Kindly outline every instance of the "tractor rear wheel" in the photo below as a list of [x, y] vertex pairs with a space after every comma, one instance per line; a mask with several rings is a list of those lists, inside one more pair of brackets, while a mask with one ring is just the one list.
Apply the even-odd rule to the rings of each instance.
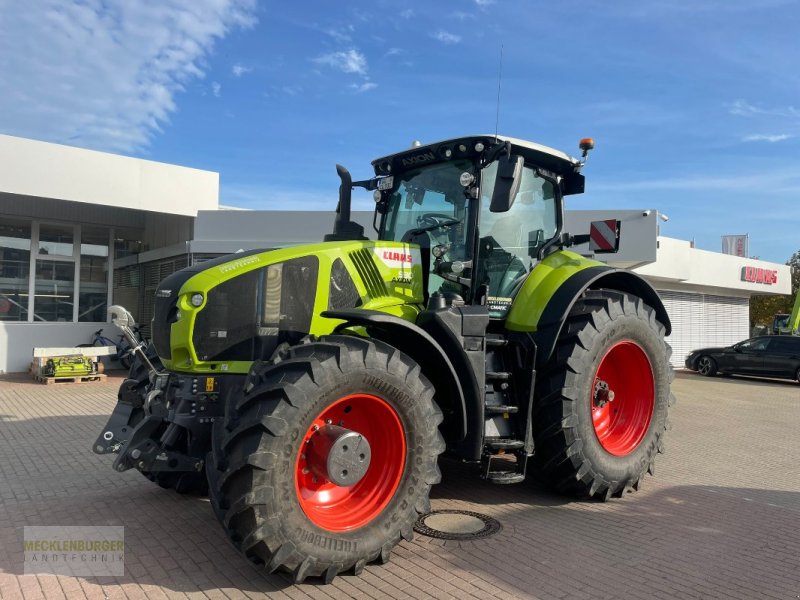
[[213, 509], [234, 545], [251, 561], [271, 571], [285, 570], [299, 582], [310, 576], [322, 576], [326, 583], [345, 570], [358, 573], [372, 560], [387, 561], [394, 546], [402, 539], [411, 540], [416, 519], [430, 510], [429, 489], [440, 480], [437, 460], [445, 445], [437, 427], [443, 415], [433, 401], [434, 390], [413, 359], [379, 341], [350, 336], [333, 336], [293, 346], [284, 359], [274, 363], [254, 363], [242, 396], [227, 405], [225, 423], [215, 423], [212, 456], [206, 461]]
[[621, 496], [626, 490], [637, 489], [646, 472], [654, 473], [655, 454], [663, 451], [663, 436], [667, 426], [667, 411], [671, 401], [670, 384], [673, 375], [669, 360], [671, 350], [664, 340], [665, 327], [656, 318], [654, 310], [639, 297], [611, 290], [588, 291], [575, 303], [564, 324], [551, 361], [540, 373], [533, 419], [535, 446], [534, 462], [542, 479], [560, 492], [605, 500], [612, 496]]

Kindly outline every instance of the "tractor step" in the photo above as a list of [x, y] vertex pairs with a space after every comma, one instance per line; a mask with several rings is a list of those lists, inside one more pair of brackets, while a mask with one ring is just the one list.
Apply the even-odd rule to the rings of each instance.
[[514, 439], [502, 438], [485, 438], [485, 447], [494, 451], [504, 450], [505, 451], [522, 449], [525, 445], [523, 441]]
[[518, 413], [520, 409], [516, 406], [508, 405], [486, 405], [485, 408], [485, 414], [505, 414]]
[[525, 478], [525, 474], [519, 473], [512, 471], [492, 471], [487, 474], [486, 479], [492, 483], [502, 485], [508, 485], [522, 482]]
[[509, 340], [505, 338], [497, 338], [487, 337], [486, 342], [487, 346], [504, 347], [509, 345]]
[[485, 376], [487, 381], [508, 381], [511, 377], [511, 373], [507, 372], [486, 372]]

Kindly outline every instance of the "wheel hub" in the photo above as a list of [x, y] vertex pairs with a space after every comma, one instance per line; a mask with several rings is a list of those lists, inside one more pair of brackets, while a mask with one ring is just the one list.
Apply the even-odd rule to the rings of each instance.
[[595, 384], [594, 403], [597, 408], [601, 408], [608, 403], [613, 401], [615, 397], [615, 392], [609, 388], [609, 384], [604, 381], [598, 379]]
[[308, 441], [306, 451], [308, 469], [317, 477], [343, 487], [353, 486], [363, 478], [369, 468], [371, 457], [371, 449], [369, 443], [365, 437], [359, 433], [336, 425], [326, 424], [315, 433]]

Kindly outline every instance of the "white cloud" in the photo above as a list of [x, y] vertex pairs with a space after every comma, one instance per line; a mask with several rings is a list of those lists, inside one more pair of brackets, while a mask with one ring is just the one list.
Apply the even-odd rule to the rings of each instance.
[[478, 6], [482, 8], [487, 7], [495, 3], [495, 0], [474, 0], [474, 3]]
[[240, 64], [234, 64], [231, 70], [233, 75], [237, 78], [254, 70], [250, 67], [247, 67]]
[[405, 19], [409, 19], [415, 16], [415, 12], [411, 9], [406, 9], [400, 12], [400, 17]]
[[439, 30], [436, 32], [431, 34], [431, 37], [445, 44], [458, 44], [461, 40], [461, 36], [454, 34], [448, 32], [443, 30]]
[[0, 97], [0, 130], [11, 134], [112, 151], [131, 152], [146, 146], [176, 108], [176, 97], [191, 80], [203, 77], [207, 58], [216, 42], [235, 29], [254, 25], [255, 0], [156, 0], [133, 2], [126, 0], [85, 0], [79, 3], [66, 3], [59, 0], [43, 0], [38, 2], [16, 3], [13, 9], [4, 9], [0, 25], [0, 77], [4, 92]]
[[392, 47], [387, 50], [384, 56], [388, 57], [390, 56], [394, 56], [402, 54], [405, 52], [402, 48]]
[[748, 135], [742, 138], [743, 141], [764, 141], [768, 142], [773, 143], [781, 141], [792, 138], [793, 136], [789, 134], [751, 134], [753, 135]]
[[221, 84], [215, 81], [210, 84], [212, 85], [211, 86], [212, 92], [215, 97], [220, 97], [221, 95]]
[[348, 87], [356, 93], [362, 93], [377, 88], [378, 84], [369, 81], [361, 84], [350, 84]]
[[742, 99], [738, 99], [729, 105], [729, 110], [730, 114], [741, 116], [751, 116], [760, 115], [782, 117], [800, 117], [800, 111], [793, 106], [764, 108], [752, 104]]
[[313, 59], [315, 63], [328, 66], [346, 73], [350, 73], [362, 75], [366, 75], [367, 69], [367, 63], [366, 56], [354, 48], [349, 50], [330, 53]]

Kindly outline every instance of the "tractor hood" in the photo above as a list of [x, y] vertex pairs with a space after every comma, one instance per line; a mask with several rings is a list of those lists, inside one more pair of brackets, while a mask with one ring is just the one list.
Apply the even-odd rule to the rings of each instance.
[[418, 246], [395, 242], [358, 241], [349, 243], [333, 242], [273, 250], [256, 250], [223, 256], [176, 272], [163, 280], [156, 291], [152, 332], [153, 342], [160, 358], [168, 369], [186, 372], [246, 373], [254, 360], [269, 359], [281, 343], [294, 344], [308, 334], [321, 335], [331, 332], [341, 321], [320, 317], [324, 310], [361, 308], [382, 311], [414, 321], [423, 301], [422, 270]]

